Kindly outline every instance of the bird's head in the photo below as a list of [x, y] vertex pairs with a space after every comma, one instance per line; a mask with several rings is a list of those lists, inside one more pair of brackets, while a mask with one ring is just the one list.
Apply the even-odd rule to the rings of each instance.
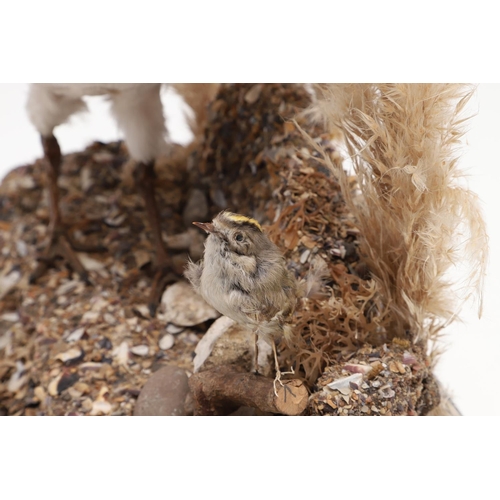
[[222, 248], [233, 252], [239, 255], [257, 255], [259, 251], [269, 246], [270, 242], [265, 234], [263, 233], [261, 225], [254, 219], [240, 214], [236, 214], [228, 211], [223, 211], [216, 216], [211, 223], [204, 223], [192, 222], [194, 224], [207, 232], [209, 236], [217, 239]]

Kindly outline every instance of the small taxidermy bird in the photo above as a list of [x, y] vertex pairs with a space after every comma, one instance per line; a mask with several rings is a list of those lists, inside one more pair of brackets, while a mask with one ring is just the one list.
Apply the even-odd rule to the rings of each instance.
[[255, 334], [255, 368], [257, 372], [257, 336], [261, 337], [272, 347], [275, 361], [276, 376], [274, 386], [276, 395], [276, 382], [281, 383], [281, 373], [277, 357], [276, 342], [290, 331], [289, 322], [293, 314], [298, 298], [302, 296], [301, 287], [294, 276], [287, 268], [285, 259], [281, 251], [264, 233], [259, 223], [255, 220], [239, 214], [223, 211], [216, 216], [211, 223], [193, 223], [208, 233], [206, 241], [203, 260], [197, 263], [190, 262], [185, 274], [195, 289], [208, 303], [222, 314], [253, 330]]
[[65, 122], [72, 114], [86, 110], [86, 105], [81, 97], [95, 95], [108, 95], [111, 102], [111, 110], [125, 136], [125, 141], [131, 156], [137, 162], [136, 179], [145, 202], [146, 211], [153, 235], [156, 258], [156, 272], [148, 301], [150, 310], [153, 316], [160, 298], [166, 278], [170, 277], [171, 260], [161, 236], [160, 216], [155, 198], [155, 176], [154, 167], [155, 159], [167, 151], [165, 122], [160, 94], [161, 84], [114, 83], [106, 84], [31, 84], [27, 105], [28, 114], [34, 126], [40, 134], [48, 176], [48, 184], [50, 215], [48, 243], [30, 280], [32, 282], [41, 277], [58, 256], [64, 258], [69, 265], [85, 282], [89, 283], [87, 273], [74, 251], [101, 251], [102, 247], [92, 247], [75, 243], [68, 233], [60, 214], [58, 180], [61, 162], [61, 152], [58, 142], [53, 133], [55, 127]]

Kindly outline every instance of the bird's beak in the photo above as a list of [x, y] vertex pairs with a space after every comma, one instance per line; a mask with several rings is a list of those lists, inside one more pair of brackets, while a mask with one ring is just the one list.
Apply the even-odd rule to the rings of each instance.
[[193, 224], [202, 229], [206, 232], [209, 233], [213, 233], [214, 231], [214, 227], [212, 223], [207, 223], [193, 222]]

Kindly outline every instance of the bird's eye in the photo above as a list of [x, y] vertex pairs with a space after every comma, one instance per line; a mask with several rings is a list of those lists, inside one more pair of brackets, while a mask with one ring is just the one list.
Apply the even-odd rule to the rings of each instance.
[[243, 235], [240, 233], [236, 233], [235, 238], [235, 240], [239, 242], [243, 241]]

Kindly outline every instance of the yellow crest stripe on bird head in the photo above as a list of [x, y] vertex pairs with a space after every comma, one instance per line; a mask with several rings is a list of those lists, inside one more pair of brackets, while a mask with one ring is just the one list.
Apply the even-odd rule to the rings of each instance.
[[224, 212], [224, 215], [230, 220], [238, 224], [249, 224], [253, 226], [259, 230], [261, 232], [262, 232], [262, 228], [260, 224], [254, 219], [240, 214], [236, 214], [231, 212]]

